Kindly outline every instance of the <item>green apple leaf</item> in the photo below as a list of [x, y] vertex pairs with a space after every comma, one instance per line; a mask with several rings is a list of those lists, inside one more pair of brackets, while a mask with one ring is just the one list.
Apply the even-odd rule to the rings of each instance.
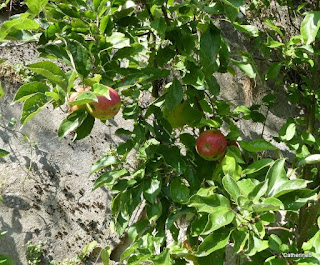
[[206, 256], [212, 253], [217, 250], [224, 248], [228, 243], [231, 232], [229, 229], [221, 229], [212, 233], [204, 239], [204, 240], [199, 246], [197, 252], [193, 255], [200, 257]]
[[71, 132], [76, 130], [84, 121], [87, 117], [88, 113], [86, 111], [82, 110], [78, 110], [76, 111], [75, 111], [69, 115], [68, 115], [66, 119], [64, 119], [60, 125], [58, 132], [59, 140], [60, 140]]
[[0, 150], [0, 157], [4, 157], [10, 154], [8, 151], [1, 149]]
[[50, 91], [50, 88], [46, 85], [44, 83], [38, 82], [30, 82], [32, 83], [28, 83], [21, 86], [17, 92], [14, 99], [15, 102], [25, 101], [26, 100], [32, 96], [37, 93], [41, 93], [44, 94], [49, 91]]
[[312, 43], [315, 39], [318, 33], [320, 26], [320, 11], [315, 11], [311, 12], [307, 12], [305, 17], [301, 24], [301, 28], [300, 29], [303, 39], [306, 44], [308, 44]]
[[250, 152], [261, 152], [267, 150], [276, 150], [277, 148], [270, 143], [263, 139], [257, 139], [249, 142], [247, 141], [240, 141], [238, 142], [243, 149]]

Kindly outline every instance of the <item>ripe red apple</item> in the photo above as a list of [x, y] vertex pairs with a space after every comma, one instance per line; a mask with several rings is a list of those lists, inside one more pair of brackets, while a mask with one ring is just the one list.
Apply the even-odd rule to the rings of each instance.
[[196, 142], [196, 149], [199, 155], [205, 159], [210, 161], [217, 160], [223, 157], [225, 154], [227, 147], [227, 140], [225, 136], [218, 130], [207, 130], [209, 131], [202, 132], [198, 138]]
[[119, 95], [116, 90], [112, 89], [111, 87], [107, 87], [109, 90], [110, 101], [107, 97], [103, 96], [97, 96], [98, 100], [98, 102], [93, 102], [86, 104], [87, 109], [90, 114], [94, 117], [104, 121], [112, 118], [119, 112], [121, 105], [121, 99]]

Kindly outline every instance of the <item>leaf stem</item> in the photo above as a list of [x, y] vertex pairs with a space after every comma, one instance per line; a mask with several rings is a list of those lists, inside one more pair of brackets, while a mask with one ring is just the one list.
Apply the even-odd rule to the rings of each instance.
[[291, 233], [293, 231], [291, 229], [283, 227], [277, 227], [279, 226], [275, 227], [265, 227], [265, 229], [269, 231], [278, 230], [283, 230]]

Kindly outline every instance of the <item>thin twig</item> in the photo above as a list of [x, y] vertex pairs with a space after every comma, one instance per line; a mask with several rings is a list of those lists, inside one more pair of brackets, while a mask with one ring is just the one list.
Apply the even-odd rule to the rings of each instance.
[[99, 260], [100, 257], [103, 250], [102, 247], [98, 255], [96, 260], [95, 261], [94, 265], [96, 265]]
[[298, 32], [300, 32], [300, 30], [293, 22], [291, 16], [289, 4], [289, 1], [287, 0], [287, 9], [289, 20], [291, 24], [297, 31]]
[[288, 232], [292, 232], [292, 229], [290, 229], [283, 227], [265, 227], [265, 229], [269, 231], [276, 230], [283, 230]]

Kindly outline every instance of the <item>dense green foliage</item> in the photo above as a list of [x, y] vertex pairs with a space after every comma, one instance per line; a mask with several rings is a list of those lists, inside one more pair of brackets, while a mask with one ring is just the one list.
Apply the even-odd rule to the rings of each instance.
[[[0, 41], [12, 40], [35, 41], [42, 58], [60, 60], [71, 70], [65, 71], [50, 59], [27, 66], [34, 74], [31, 81], [21, 86], [14, 100], [24, 102], [21, 124], [25, 124], [47, 105], [52, 104], [54, 108], [63, 106], [76, 84], [93, 88], [72, 104], [85, 104], [97, 100], [97, 95], [108, 93], [101, 84], [113, 87], [122, 97], [122, 117], [134, 123], [133, 130], [118, 129], [116, 133], [129, 136], [127, 140], [106, 154], [92, 167], [91, 174], [100, 173], [92, 189], [106, 185], [113, 194], [112, 207], [115, 228], [119, 235], [126, 233], [133, 242], [120, 258], [131, 265], [146, 262], [162, 265], [184, 264], [190, 259], [195, 264], [224, 264], [227, 243], [233, 243], [233, 254], [237, 256], [237, 265], [244, 258], [249, 258], [244, 264], [270, 265], [295, 264], [320, 264], [320, 235], [316, 223], [319, 205], [317, 194], [319, 185], [319, 131], [316, 125], [319, 120], [319, 34], [320, 20], [319, 1], [295, 3], [297, 1], [248, 1], [240, 0], [196, 1], [150, 0], [140, 1], [30, 0], [25, 2], [29, 9], [26, 13], [15, 15], [0, 27]], [[277, 89], [265, 96], [260, 105], [236, 106], [225, 100], [219, 99], [220, 88], [214, 73], [234, 73], [237, 67], [260, 85], [274, 84], [288, 94], [288, 100], [302, 108], [301, 117], [291, 117], [273, 140], [286, 144], [295, 157], [291, 163], [284, 158], [280, 150], [267, 140], [238, 141], [241, 149], [230, 145], [222, 161], [206, 161], [198, 155], [195, 149], [195, 141], [201, 131], [224, 126], [228, 141], [236, 140], [242, 135], [234, 121], [242, 119], [263, 123], [267, 120], [260, 109], [273, 107], [277, 102]], [[89, 135], [96, 120], [83, 109], [69, 115], [63, 120], [59, 129], [60, 140], [73, 131], [77, 141]], [[295, 18], [295, 33], [279, 26], [273, 8], [275, 4]], [[250, 45], [246, 49], [230, 52], [230, 44], [226, 36], [230, 26], [235, 33], [242, 34]], [[174, 124], [167, 116], [182, 103], [179, 113], [188, 118]], [[154, 100], [146, 105], [138, 99], [143, 93], [150, 93]], [[281, 253], [311, 253], [311, 257], [286, 257]], [[137, 166], [132, 167], [127, 156], [136, 153]], [[283, 226], [277, 220], [280, 209], [286, 221]], [[255, 58], [265, 61], [266, 70], [260, 69]], [[139, 219], [135, 218], [137, 211], [141, 212]]]

